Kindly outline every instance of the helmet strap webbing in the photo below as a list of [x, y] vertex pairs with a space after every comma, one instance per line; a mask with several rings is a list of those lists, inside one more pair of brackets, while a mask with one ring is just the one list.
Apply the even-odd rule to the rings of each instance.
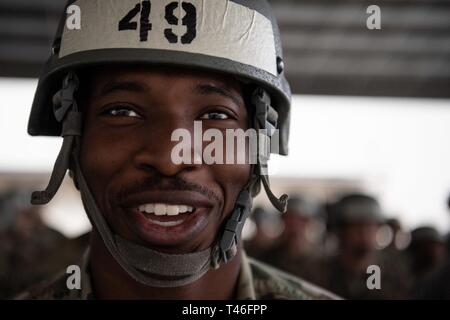
[[62, 182], [69, 167], [71, 153], [73, 148], [74, 142], [76, 136], [81, 136], [81, 114], [78, 110], [74, 94], [78, 88], [78, 78], [74, 73], [70, 73], [63, 79], [63, 88], [54, 97], [58, 96], [58, 104], [54, 104], [54, 113], [57, 120], [63, 123], [62, 130], [63, 143], [54, 165], [49, 183], [44, 191], [36, 191], [32, 193], [31, 199], [31, 203], [35, 205], [41, 205], [49, 203], [58, 190]]
[[[264, 141], [258, 141], [258, 161], [257, 169], [258, 171], [256, 175], [262, 182], [268, 198], [273, 206], [279, 211], [283, 213], [286, 211], [288, 199], [288, 195], [284, 194], [278, 199], [271, 190], [268, 174], [268, 161], [270, 158], [271, 148], [270, 140], [275, 134], [276, 128], [277, 128], [278, 114], [275, 109], [271, 105], [271, 99], [269, 94], [264, 89], [259, 87], [253, 91], [251, 98], [252, 104], [255, 109], [254, 126], [257, 130], [263, 129], [267, 135], [263, 136]], [[266, 146], [261, 150], [262, 143]], [[258, 133], [258, 140], [261, 138]]]

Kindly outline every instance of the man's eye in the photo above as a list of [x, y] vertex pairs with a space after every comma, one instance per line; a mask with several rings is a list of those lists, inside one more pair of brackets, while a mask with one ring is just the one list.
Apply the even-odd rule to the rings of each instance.
[[113, 116], [122, 117], [131, 117], [140, 118], [140, 115], [130, 108], [122, 107], [118, 107], [116, 108], [112, 108], [106, 111], [106, 114]]
[[209, 113], [205, 113], [201, 118], [203, 120], [226, 120], [230, 118], [226, 113], [222, 112], [207, 112]]

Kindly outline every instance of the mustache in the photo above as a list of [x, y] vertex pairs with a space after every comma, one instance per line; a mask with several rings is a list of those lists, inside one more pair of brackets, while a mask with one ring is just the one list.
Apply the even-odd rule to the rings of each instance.
[[191, 182], [179, 177], [173, 177], [169, 178], [165, 177], [148, 177], [134, 182], [128, 185], [122, 185], [119, 190], [117, 196], [120, 202], [123, 202], [123, 199], [132, 194], [136, 194], [141, 193], [147, 191], [184, 191], [195, 192], [201, 194], [206, 197], [211, 198], [219, 202], [220, 202], [220, 196], [212, 190], [202, 185], [198, 184], [194, 182]]

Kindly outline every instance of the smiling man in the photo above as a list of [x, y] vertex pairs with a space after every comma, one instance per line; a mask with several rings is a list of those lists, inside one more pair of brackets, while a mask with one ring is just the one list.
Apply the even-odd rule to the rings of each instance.
[[[171, 157], [177, 142], [172, 139], [172, 133], [181, 128], [194, 135], [195, 123], [200, 122], [203, 129], [223, 133], [227, 130], [265, 129], [268, 135], [257, 139], [280, 139], [278, 154], [287, 154], [289, 124], [290, 90], [285, 78], [278, 28], [266, 1], [220, 0], [165, 1], [79, 0], [70, 2], [81, 14], [81, 29], [70, 29], [62, 18], [51, 56], [40, 79], [30, 118], [29, 133], [33, 135], [62, 135], [64, 141], [47, 189], [33, 194], [33, 204], [46, 204], [52, 199], [68, 169], [80, 193], [85, 209], [93, 226], [90, 245], [81, 263], [81, 290], [68, 289], [66, 273], [49, 283], [30, 289], [22, 298], [107, 299], [291, 299], [331, 298], [335, 296], [303, 281], [248, 258], [242, 248], [241, 233], [243, 225], [251, 209], [252, 199], [259, 191], [262, 183], [271, 202], [280, 211], [285, 212], [287, 197], [275, 198], [268, 184], [266, 156], [260, 155], [257, 163], [207, 164], [198, 161], [178, 163]], [[225, 147], [224, 154], [236, 155], [243, 150]], [[195, 159], [199, 150], [194, 147], [190, 151]], [[203, 141], [200, 151], [207, 147]]]

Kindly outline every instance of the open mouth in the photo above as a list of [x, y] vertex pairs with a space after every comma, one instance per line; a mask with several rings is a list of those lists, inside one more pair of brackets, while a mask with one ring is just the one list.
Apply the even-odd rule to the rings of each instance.
[[206, 227], [208, 226], [209, 220], [214, 209], [214, 202], [209, 198], [201, 194], [194, 192], [175, 190], [153, 190], [149, 191], [130, 195], [123, 199], [120, 206], [125, 210], [125, 214], [117, 216], [123, 218], [131, 233], [135, 235], [149, 245], [162, 246], [187, 246], [190, 242], [195, 241]]
[[187, 219], [189, 215], [193, 214], [196, 210], [196, 208], [188, 205], [183, 204], [177, 205], [161, 203], [149, 203], [141, 205], [136, 209], [143, 215], [144, 215], [149, 222], [162, 227], [173, 227], [181, 224]]

